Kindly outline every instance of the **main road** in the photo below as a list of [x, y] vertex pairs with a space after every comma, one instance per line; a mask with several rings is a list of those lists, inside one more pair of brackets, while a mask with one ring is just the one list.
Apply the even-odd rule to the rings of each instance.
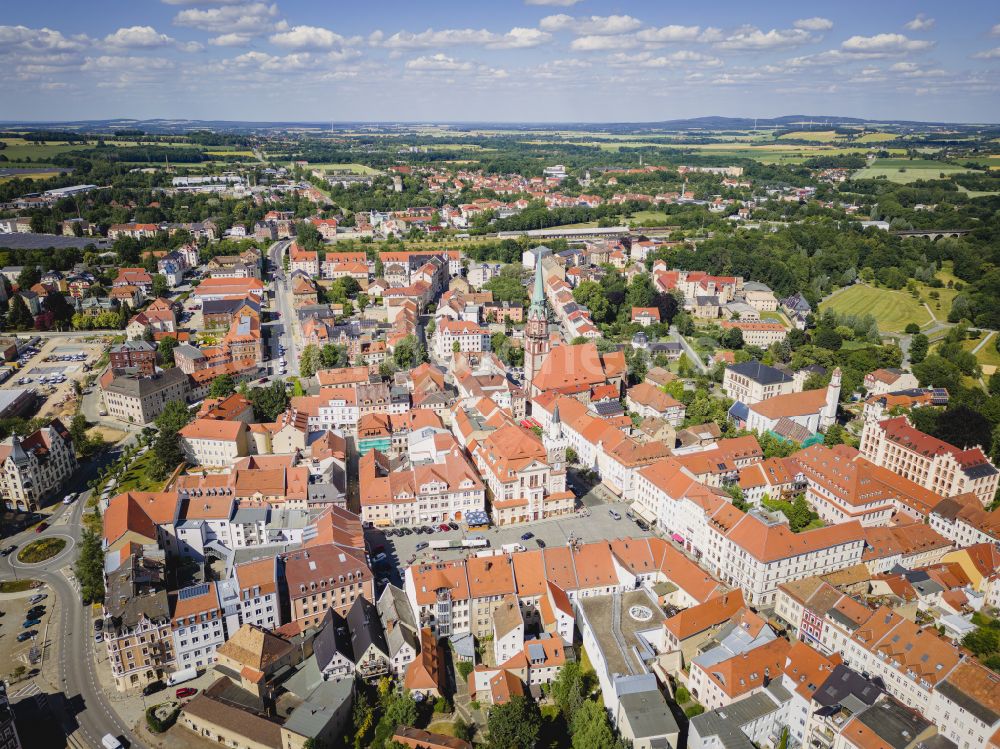
[[295, 310], [292, 302], [291, 275], [285, 273], [283, 267], [283, 257], [292, 240], [283, 240], [273, 244], [267, 252], [272, 266], [272, 283], [275, 295], [272, 311], [280, 312], [280, 319], [267, 324], [272, 332], [272, 359], [279, 349], [279, 343], [285, 346], [287, 365], [287, 373], [292, 376], [299, 376], [299, 351], [293, 335], [293, 330]]
[[[82, 491], [74, 504], [67, 506], [60, 505], [47, 520], [50, 526], [40, 535], [29, 529], [3, 541], [4, 546], [14, 542], [19, 548], [33, 540], [50, 537], [62, 537], [69, 541], [68, 548], [49, 561], [38, 564], [23, 564], [16, 561], [17, 551], [7, 557], [0, 557], [0, 578], [29, 577], [43, 581], [48, 587], [50, 598], [45, 603], [58, 606], [58, 621], [51, 622], [50, 641], [44, 668], [56, 667], [57, 695], [61, 690], [61, 699], [49, 699], [49, 705], [73, 746], [100, 747], [103, 735], [110, 734], [126, 739], [132, 749], [140, 749], [144, 746], [122, 721], [102, 691], [94, 669], [92, 620], [82, 603], [78, 590], [63, 571], [71, 568], [78, 555], [82, 532], [83, 515], [91, 491]], [[96, 475], [99, 467], [116, 458], [117, 449], [104, 454], [101, 460], [86, 462], [70, 481], [70, 487], [85, 487], [88, 481]]]

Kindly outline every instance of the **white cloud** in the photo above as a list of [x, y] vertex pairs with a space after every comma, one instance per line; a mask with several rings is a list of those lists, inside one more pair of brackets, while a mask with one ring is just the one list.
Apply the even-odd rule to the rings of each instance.
[[430, 28], [420, 33], [401, 31], [385, 39], [381, 31], [373, 32], [368, 39], [371, 44], [392, 49], [410, 49], [447, 46], [470, 45], [485, 46], [492, 49], [520, 49], [538, 46], [552, 39], [550, 33], [532, 28], [515, 27], [506, 33], [498, 33], [483, 29], [447, 29], [435, 30]]
[[1000, 36], [1000, 23], [999, 23], [995, 25], [994, 25], [991, 30], [991, 35], [996, 36]]
[[636, 36], [641, 41], [651, 43], [669, 43], [678, 42], [715, 41], [721, 33], [718, 29], [709, 28], [702, 31], [700, 26], [667, 25], [659, 28], [649, 28], [639, 31]]
[[1000, 47], [996, 47], [989, 50], [979, 52], [974, 55], [975, 59], [1000, 59]]
[[157, 70], [165, 70], [175, 66], [169, 59], [158, 57], [122, 56], [104, 55], [96, 57], [87, 58], [81, 69], [90, 72], [121, 71]]
[[474, 66], [471, 62], [458, 60], [441, 53], [428, 56], [421, 56], [406, 62], [405, 66], [407, 70], [426, 71], [469, 71], [473, 70]]
[[596, 35], [589, 35], [576, 38], [570, 43], [570, 50], [585, 52], [630, 49], [638, 46], [638, 42], [633, 36], [625, 35], [610, 36]]
[[874, 53], [897, 54], [924, 50], [933, 46], [933, 42], [924, 40], [913, 40], [901, 34], [891, 33], [883, 33], [868, 37], [857, 35], [851, 37], [843, 42], [842, 47], [844, 51], [851, 53]]
[[582, 1], [580, 0], [524, 0], [526, 5], [539, 6], [547, 6], [570, 7]]
[[247, 0], [161, 0], [164, 4], [176, 6], [209, 6], [234, 5], [243, 4]]
[[574, 17], [564, 14], [558, 14], [543, 18], [538, 24], [544, 31], [569, 31], [581, 35], [611, 35], [627, 33], [638, 30], [643, 25], [640, 20], [628, 15], [593, 16], [587, 17]]
[[741, 51], [750, 51], [799, 46], [815, 39], [810, 32], [804, 29], [772, 29], [766, 32], [752, 26], [744, 26], [717, 42], [716, 46], [721, 49]]
[[322, 27], [299, 25], [285, 31], [270, 36], [270, 40], [274, 45], [295, 49], [328, 49], [344, 44], [345, 40], [341, 35]]
[[253, 38], [252, 34], [245, 33], [228, 33], [220, 35], [209, 40], [209, 44], [216, 46], [243, 46], [249, 43]]
[[361, 55], [357, 50], [343, 49], [325, 53], [297, 52], [282, 56], [274, 55], [259, 51], [251, 51], [230, 59], [223, 62], [223, 68], [255, 69], [265, 73], [285, 73], [309, 71], [319, 72], [324, 71], [328, 72], [341, 63]]
[[831, 29], [834, 25], [831, 20], [821, 17], [811, 17], [794, 21], [792, 25], [796, 28], [811, 31], [825, 31]]
[[161, 47], [173, 44], [174, 40], [165, 34], [157, 32], [152, 26], [133, 26], [120, 28], [112, 34], [107, 35], [104, 39], [104, 43], [111, 46], [125, 48], [150, 48]]
[[637, 54], [621, 53], [609, 56], [608, 63], [617, 66], [633, 66], [643, 68], [656, 68], [677, 67], [687, 64], [695, 64], [699, 67], [718, 67], [722, 65], [722, 60], [716, 57], [698, 52], [687, 50], [679, 50], [662, 55], [654, 56], [648, 52]]
[[278, 14], [277, 4], [268, 5], [262, 1], [241, 5], [230, 5], [202, 10], [196, 9], [182, 10], [174, 19], [174, 24], [222, 34], [233, 33], [244, 33], [263, 34], [276, 28], [272, 21]]
[[935, 24], [935, 19], [929, 18], [924, 13], [918, 13], [915, 18], [905, 24], [904, 28], [911, 31], [921, 31], [931, 29]]
[[0, 26], [0, 52], [17, 51], [43, 52], [50, 51], [77, 51], [89, 46], [93, 41], [84, 34], [69, 37], [64, 36], [61, 32], [47, 28], [34, 29], [23, 26]]

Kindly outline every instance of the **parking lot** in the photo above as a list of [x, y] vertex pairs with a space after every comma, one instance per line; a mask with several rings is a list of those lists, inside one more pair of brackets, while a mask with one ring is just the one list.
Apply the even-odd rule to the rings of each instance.
[[[425, 562], [440, 560], [449, 561], [469, 556], [482, 549], [457, 549], [433, 550], [429, 546], [418, 552], [416, 545], [437, 540], [447, 540], [478, 536], [483, 536], [489, 541], [491, 549], [498, 549], [505, 544], [518, 543], [529, 549], [566, 545], [571, 537], [586, 542], [653, 535], [648, 531], [644, 531], [626, 514], [628, 503], [616, 502], [590, 508], [584, 508], [582, 512], [531, 523], [492, 528], [483, 531], [451, 530], [444, 532], [439, 530], [429, 534], [416, 534], [386, 537], [381, 530], [369, 529], [370, 546], [376, 553], [381, 545], [387, 557], [385, 561], [375, 567], [376, 576], [400, 584], [400, 569], [408, 565], [411, 558]], [[532, 533], [531, 539], [522, 540], [522, 535]], [[621, 517], [617, 520], [610, 515], [612, 511]]]
[[82, 335], [78, 338], [59, 337], [41, 341], [36, 350], [29, 350], [20, 358], [21, 368], [2, 385], [6, 389], [33, 388], [39, 399], [39, 406], [32, 415], [44, 418], [67, 417], [74, 413], [76, 396], [73, 385], [76, 381], [82, 383], [94, 373], [94, 366], [106, 350], [108, 339], [102, 337]]
[[[0, 618], [0, 673], [9, 678], [19, 666], [23, 666], [27, 672], [38, 666], [29, 662], [29, 654], [32, 648], [37, 646], [40, 650], [44, 647], [46, 628], [49, 623], [54, 602], [54, 597], [46, 587], [18, 594], [6, 595], [0, 602], [0, 610], [3, 614]], [[37, 594], [47, 595], [39, 604], [29, 604], [30, 596]], [[32, 624], [27, 628], [22, 625], [29, 620], [28, 613], [35, 606], [40, 606], [31, 617]], [[18, 688], [14, 684], [10, 691], [14, 691]]]

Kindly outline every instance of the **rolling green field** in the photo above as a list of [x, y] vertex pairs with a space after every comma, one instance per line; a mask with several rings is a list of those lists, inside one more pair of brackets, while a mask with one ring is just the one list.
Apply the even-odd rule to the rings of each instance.
[[[977, 361], [982, 365], [986, 374], [992, 374], [1000, 365], [1000, 353], [996, 348], [996, 334], [993, 334], [976, 354]], [[978, 346], [983, 341], [983, 337], [978, 339], [973, 339], [962, 342], [962, 348], [970, 352]], [[987, 371], [987, 367], [992, 369]]]
[[664, 225], [668, 223], [668, 218], [666, 213], [658, 211], [648, 210], [634, 212], [631, 217], [626, 220], [630, 223], [646, 223], [655, 222], [658, 224]]
[[881, 331], [885, 333], [892, 332], [902, 332], [908, 323], [916, 323], [922, 326], [932, 322], [930, 315], [924, 307], [907, 292], [878, 288], [857, 284], [836, 293], [820, 305], [821, 310], [829, 308], [839, 313], [863, 315], [868, 314], [874, 316]]
[[936, 161], [923, 159], [890, 159], [877, 159], [872, 165], [860, 170], [852, 176], [856, 179], [871, 179], [883, 177], [893, 182], [903, 184], [919, 180], [932, 179], [938, 179], [942, 174], [946, 175], [969, 172], [973, 170]]
[[43, 163], [60, 153], [91, 148], [91, 144], [71, 144], [64, 142], [56, 142], [34, 143], [26, 141], [20, 138], [6, 138], [2, 141], [7, 145], [0, 152], [11, 161], [21, 160], [29, 157], [33, 163]]
[[[359, 164], [355, 164], [343, 163], [339, 164], [333, 163], [310, 163], [308, 166], [309, 169], [337, 170], [349, 171], [358, 174], [379, 174], [382, 173], [371, 167]], [[293, 165], [289, 162], [289, 166]]]

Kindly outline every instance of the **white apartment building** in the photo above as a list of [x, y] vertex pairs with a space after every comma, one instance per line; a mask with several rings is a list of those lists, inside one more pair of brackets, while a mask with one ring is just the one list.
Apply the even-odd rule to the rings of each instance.
[[193, 667], [200, 669], [213, 665], [215, 649], [225, 641], [226, 634], [223, 622], [223, 613], [215, 583], [207, 582], [179, 590], [173, 602], [172, 624], [175, 660], [178, 669]]
[[379, 526], [439, 524], [453, 520], [460, 521], [471, 511], [485, 511], [485, 487], [478, 474], [450, 435], [437, 435], [452, 441], [442, 459], [411, 466], [409, 469], [391, 471], [386, 457], [377, 450], [371, 450], [360, 461], [361, 516], [363, 521]]
[[743, 589], [747, 604], [761, 606], [773, 603], [779, 585], [805, 577], [833, 572], [861, 562], [865, 544], [861, 523], [851, 522], [795, 533], [785, 524], [756, 511], [745, 514], [733, 507], [717, 511], [709, 522], [704, 564], [727, 584]]
[[209, 419], [196, 419], [179, 430], [180, 442], [187, 462], [192, 465], [221, 468], [228, 468], [239, 458], [249, 455], [249, 441], [247, 425], [241, 421], [233, 421]]
[[77, 466], [73, 444], [68, 431], [58, 419], [23, 438], [13, 434], [0, 444], [0, 493], [5, 507], [12, 509], [36, 511], [40, 508], [43, 500], [57, 494], [74, 472]]
[[277, 578], [277, 557], [272, 557], [233, 566], [233, 578], [239, 594], [241, 624], [252, 624], [268, 630], [276, 628], [282, 624], [281, 609], [278, 593]]
[[784, 372], [756, 361], [749, 361], [728, 366], [724, 371], [723, 389], [727, 396], [748, 406], [776, 396], [795, 392], [795, 385], [792, 377]]
[[435, 330], [432, 339], [432, 347], [437, 357], [443, 360], [450, 360], [457, 344], [459, 351], [467, 353], [478, 353], [490, 350], [490, 332], [473, 322], [462, 320], [441, 320]]
[[915, 429], [905, 415], [880, 421], [867, 421], [864, 427], [859, 448], [863, 457], [941, 496], [952, 496], [969, 492], [974, 493], [984, 506], [992, 502], [1000, 481], [1000, 474], [980, 446], [963, 450]]

